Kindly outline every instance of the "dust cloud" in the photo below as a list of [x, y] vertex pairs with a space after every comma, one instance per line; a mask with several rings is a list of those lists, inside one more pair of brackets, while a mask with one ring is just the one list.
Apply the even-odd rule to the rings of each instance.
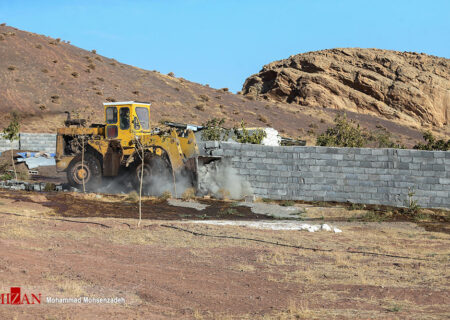
[[201, 195], [205, 195], [209, 194], [214, 197], [222, 199], [225, 198], [236, 199], [240, 199], [253, 194], [250, 183], [240, 176], [235, 168], [233, 168], [230, 160], [223, 159], [220, 161], [214, 161], [208, 164], [198, 167], [198, 179], [197, 194]]

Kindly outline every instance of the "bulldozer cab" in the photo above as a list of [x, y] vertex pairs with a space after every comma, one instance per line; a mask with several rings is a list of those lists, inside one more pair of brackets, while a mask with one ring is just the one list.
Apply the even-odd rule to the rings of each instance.
[[107, 139], [116, 139], [124, 141], [131, 141], [135, 135], [142, 135], [150, 133], [150, 104], [141, 102], [128, 101], [126, 102], [114, 102], [104, 103], [105, 113], [105, 119], [106, 129], [105, 133]]

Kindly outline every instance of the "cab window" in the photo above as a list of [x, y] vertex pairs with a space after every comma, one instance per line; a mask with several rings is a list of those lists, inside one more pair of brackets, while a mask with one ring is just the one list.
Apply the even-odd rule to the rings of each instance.
[[[146, 130], [150, 129], [149, 128], [149, 112], [148, 108], [142, 107], [137, 107], [136, 106], [135, 111], [138, 117], [139, 121], [141, 125], [141, 129]], [[135, 128], [138, 129], [139, 129], [139, 125], [136, 125], [135, 124]]]
[[122, 107], [119, 112], [120, 116], [120, 129], [124, 130], [129, 129], [130, 125], [130, 109], [127, 107]]
[[117, 123], [117, 108], [115, 107], [107, 107], [106, 110], [106, 123], [109, 124], [113, 124]]

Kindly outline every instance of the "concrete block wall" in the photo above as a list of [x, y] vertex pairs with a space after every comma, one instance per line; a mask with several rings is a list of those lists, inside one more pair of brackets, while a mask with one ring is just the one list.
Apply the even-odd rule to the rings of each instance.
[[20, 149], [23, 150], [38, 151], [42, 151], [54, 153], [56, 150], [56, 134], [36, 133], [20, 133]]
[[4, 134], [0, 134], [0, 152], [13, 149], [19, 149], [19, 142], [20, 141], [16, 140], [11, 143], [10, 141], [3, 138]]
[[443, 208], [450, 208], [450, 152], [391, 149], [311, 147], [273, 147], [257, 145], [216, 142], [206, 142], [200, 145], [204, 153], [209, 155], [230, 157], [234, 168], [251, 184], [255, 195], [275, 199], [317, 201], [332, 201], [403, 206], [408, 199], [409, 187], [414, 193], [413, 199], [422, 207]]
[[19, 140], [14, 141], [12, 145], [9, 140], [3, 139], [3, 134], [0, 134], [0, 152], [12, 149], [24, 150], [35, 151], [42, 151], [54, 153], [56, 150], [56, 134], [36, 133], [19, 133]]

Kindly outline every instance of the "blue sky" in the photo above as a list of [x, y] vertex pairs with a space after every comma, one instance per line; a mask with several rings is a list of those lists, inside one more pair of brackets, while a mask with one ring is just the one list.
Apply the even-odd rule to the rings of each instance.
[[75, 45], [88, 50], [96, 49], [99, 54], [139, 67], [164, 73], [173, 72], [178, 76], [217, 88], [227, 87], [234, 92], [240, 90], [246, 77], [259, 71], [264, 64], [303, 52], [338, 47], [366, 47], [421, 52], [450, 58], [450, 0], [415, 1], [389, 0], [368, 1], [334, 0], [299, 1], [233, 0], [192, 0], [102, 1], [96, 0], [62, 1], [26, 1], [0, 0], [0, 21], [21, 29], [70, 41]]

